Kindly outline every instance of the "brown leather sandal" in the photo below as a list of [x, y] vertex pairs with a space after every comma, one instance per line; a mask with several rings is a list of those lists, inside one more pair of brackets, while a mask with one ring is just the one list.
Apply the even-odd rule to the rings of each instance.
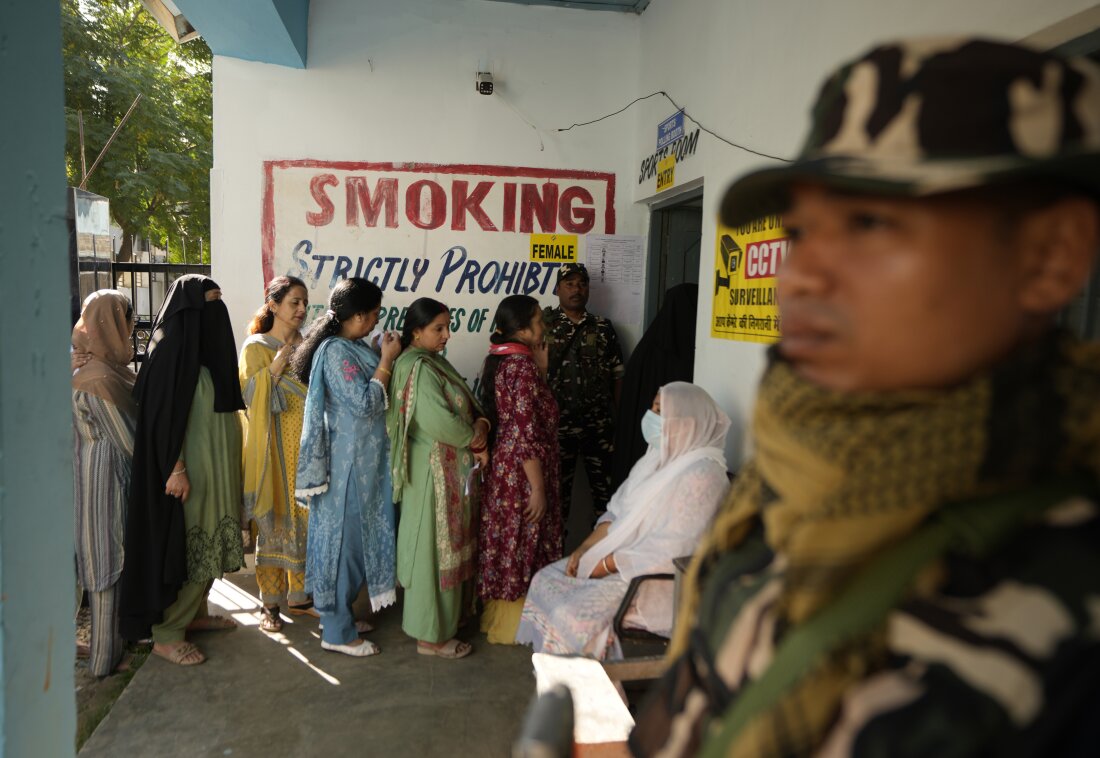
[[159, 649], [154, 645], [152, 653], [174, 664], [182, 666], [190, 666], [202, 664], [206, 659], [205, 655], [193, 644], [189, 642], [183, 642], [167, 650]]
[[281, 631], [283, 627], [283, 622], [280, 616], [280, 610], [279, 606], [267, 607], [269, 606], [261, 606], [261, 616], [260, 629], [265, 632], [272, 633], [276, 633]]

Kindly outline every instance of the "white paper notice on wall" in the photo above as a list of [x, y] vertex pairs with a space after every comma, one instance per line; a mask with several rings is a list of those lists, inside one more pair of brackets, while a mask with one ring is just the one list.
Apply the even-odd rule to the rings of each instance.
[[613, 324], [641, 328], [644, 300], [646, 236], [628, 235], [588, 234], [585, 243], [586, 263], [590, 276], [590, 295], [588, 310], [611, 320]]

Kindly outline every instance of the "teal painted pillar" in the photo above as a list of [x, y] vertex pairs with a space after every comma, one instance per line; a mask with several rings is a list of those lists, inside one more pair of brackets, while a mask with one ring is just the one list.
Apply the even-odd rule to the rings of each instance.
[[74, 595], [71, 401], [68, 352], [69, 334], [67, 229], [65, 224], [64, 109], [59, 2], [51, 1], [0, 0], [0, 291], [0, 678], [0, 756], [73, 756], [75, 735], [74, 658]]

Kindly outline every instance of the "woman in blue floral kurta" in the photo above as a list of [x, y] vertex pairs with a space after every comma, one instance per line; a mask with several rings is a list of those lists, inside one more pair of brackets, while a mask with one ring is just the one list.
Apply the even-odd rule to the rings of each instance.
[[373, 643], [360, 641], [351, 607], [363, 583], [367, 584], [373, 611], [395, 603], [395, 523], [389, 469], [389, 445], [385, 427], [390, 368], [401, 347], [395, 335], [383, 335], [380, 354], [360, 341], [376, 326], [382, 291], [364, 279], [348, 279], [333, 290], [328, 311], [318, 318], [295, 358], [295, 368], [308, 387], [295, 494], [310, 509], [306, 566], [306, 589], [321, 615], [322, 648], [361, 657], [379, 651]]

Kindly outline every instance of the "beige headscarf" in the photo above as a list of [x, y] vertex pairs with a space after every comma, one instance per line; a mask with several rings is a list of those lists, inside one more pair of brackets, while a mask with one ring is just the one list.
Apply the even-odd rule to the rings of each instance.
[[93, 293], [84, 301], [82, 314], [72, 332], [73, 352], [88, 355], [88, 361], [73, 372], [72, 383], [73, 390], [86, 392], [113, 403], [124, 412], [132, 416], [136, 415], [136, 405], [131, 395], [136, 376], [128, 365], [133, 359], [134, 352], [131, 341], [131, 323], [127, 316], [130, 306], [128, 298], [118, 290], [104, 289]]

